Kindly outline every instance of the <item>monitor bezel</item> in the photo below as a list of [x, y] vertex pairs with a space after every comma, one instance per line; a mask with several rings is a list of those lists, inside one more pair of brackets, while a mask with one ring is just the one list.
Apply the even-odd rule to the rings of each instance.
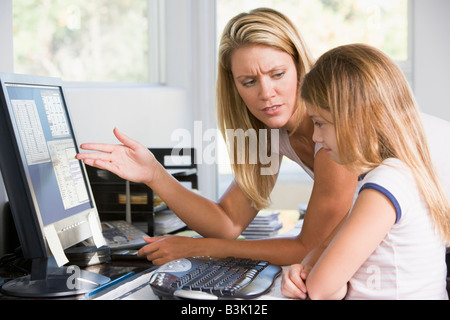
[[[7, 85], [18, 85], [52, 87], [59, 90], [61, 95], [77, 153], [79, 152], [76, 133], [74, 128], [63, 85], [63, 81], [59, 78], [16, 74], [0, 73], [1, 97], [1, 115], [0, 146], [5, 146], [14, 153], [2, 157], [2, 174], [18, 235], [25, 258], [47, 258], [52, 255], [45, 237], [44, 226], [42, 220], [28, 172], [25, 168], [27, 165], [17, 126], [13, 120], [14, 115], [8, 94]], [[84, 163], [79, 161], [80, 166], [84, 179], [92, 207], [68, 217], [50, 224], [55, 228], [62, 246], [65, 249], [93, 236], [88, 216], [94, 214], [96, 220], [100, 223], [97, 209]], [[16, 192], [26, 192], [25, 196], [19, 197], [15, 196]], [[28, 201], [18, 201], [24, 199]]]

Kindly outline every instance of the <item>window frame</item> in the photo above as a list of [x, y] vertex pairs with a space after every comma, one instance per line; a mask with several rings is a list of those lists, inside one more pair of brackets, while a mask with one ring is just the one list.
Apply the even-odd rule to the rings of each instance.
[[[132, 103], [136, 104], [138, 99], [152, 99], [156, 97], [158, 103], [167, 103], [162, 110], [158, 105], [155, 110], [161, 110], [161, 117], [173, 117], [178, 114], [180, 119], [175, 119], [174, 124], [170, 124], [166, 121], [160, 122], [163, 129], [155, 128], [156, 132], [161, 131], [165, 132], [173, 126], [182, 127], [193, 132], [194, 121], [202, 121], [205, 130], [217, 127], [215, 107], [215, 56], [216, 52], [215, 43], [215, 1], [207, 0], [148, 0], [158, 7], [158, 11], [161, 15], [158, 22], [160, 29], [158, 34], [161, 47], [152, 49], [159, 51], [160, 63], [158, 76], [159, 84], [141, 83], [131, 83], [65, 82], [66, 92], [73, 103], [73, 117], [81, 123], [86, 116], [81, 115], [87, 104], [98, 107], [105, 116], [105, 121], [110, 121], [112, 116], [105, 106], [101, 106], [105, 97], [117, 107], [121, 105], [127, 106], [130, 102], [126, 100], [117, 101], [128, 95], [132, 97], [137, 94], [140, 98], [133, 98]], [[0, 5], [0, 22], [6, 26], [0, 30], [0, 37], [4, 45], [0, 53], [0, 71], [9, 72], [14, 72], [12, 18], [12, 0], [1, 0]], [[217, 198], [216, 187], [217, 176], [215, 165], [198, 165], [200, 192], [208, 198], [213, 199]], [[143, 128], [142, 138], [136, 137], [142, 141], [152, 140], [157, 142], [152, 147], [169, 147], [177, 142], [172, 142], [170, 136], [154, 135], [158, 138], [150, 139]], [[140, 126], [146, 119], [136, 119], [136, 126]], [[149, 109], [148, 103], [141, 108]], [[154, 111], [145, 110], [147, 114]], [[101, 133], [90, 133], [96, 136]]]
[[[408, 31], [407, 40], [407, 53], [408, 59], [404, 61], [400, 61], [396, 60], [395, 61], [402, 71], [412, 87], [413, 87], [414, 83], [413, 74], [414, 50], [414, 0], [407, 0], [407, 18], [408, 28], [407, 33]], [[220, 0], [214, 0], [216, 2]]]

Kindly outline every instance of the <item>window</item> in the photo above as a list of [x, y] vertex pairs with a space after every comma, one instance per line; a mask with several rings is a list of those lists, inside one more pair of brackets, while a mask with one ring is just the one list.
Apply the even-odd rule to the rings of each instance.
[[42, 0], [19, 0], [13, 2], [14, 44], [14, 72], [60, 77], [65, 81], [120, 82], [141, 83], [160, 82], [158, 58], [160, 48], [157, 35], [158, 7], [162, 2], [158, 0], [60, 0], [56, 1]]
[[405, 61], [409, 59], [408, 46], [408, 0], [279, 0], [218, 0], [218, 27], [219, 35], [230, 18], [243, 11], [247, 11], [259, 7], [271, 7], [285, 14], [297, 25], [298, 29], [304, 38], [313, 55], [317, 58], [326, 51], [336, 46], [348, 43], [360, 42], [370, 44], [382, 50], [397, 61]]

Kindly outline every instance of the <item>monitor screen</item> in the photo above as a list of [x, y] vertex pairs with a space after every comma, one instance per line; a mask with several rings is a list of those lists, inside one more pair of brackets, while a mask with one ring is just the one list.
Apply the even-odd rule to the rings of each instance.
[[34, 194], [36, 203], [40, 213], [41, 222], [45, 226], [80, 212], [94, 207], [88, 188], [86, 179], [81, 168], [81, 164], [75, 157], [77, 151], [71, 126], [67, 115], [65, 103], [62, 97], [60, 88], [51, 86], [41, 86], [6, 83], [6, 88], [14, 116], [14, 120], [19, 137], [26, 167], [30, 186]]

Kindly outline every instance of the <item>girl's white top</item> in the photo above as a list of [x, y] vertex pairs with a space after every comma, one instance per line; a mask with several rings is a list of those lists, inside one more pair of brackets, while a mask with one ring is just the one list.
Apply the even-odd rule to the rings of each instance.
[[439, 236], [433, 227], [428, 208], [418, 188], [412, 172], [404, 163], [397, 159], [387, 159], [384, 163], [361, 178], [356, 189], [355, 198], [363, 189], [370, 188], [379, 191], [391, 201], [396, 211], [397, 221], [377, 248], [359, 269], [349, 282], [349, 287], [346, 299], [448, 299], [446, 288], [446, 278], [447, 270], [445, 260], [446, 249]]

